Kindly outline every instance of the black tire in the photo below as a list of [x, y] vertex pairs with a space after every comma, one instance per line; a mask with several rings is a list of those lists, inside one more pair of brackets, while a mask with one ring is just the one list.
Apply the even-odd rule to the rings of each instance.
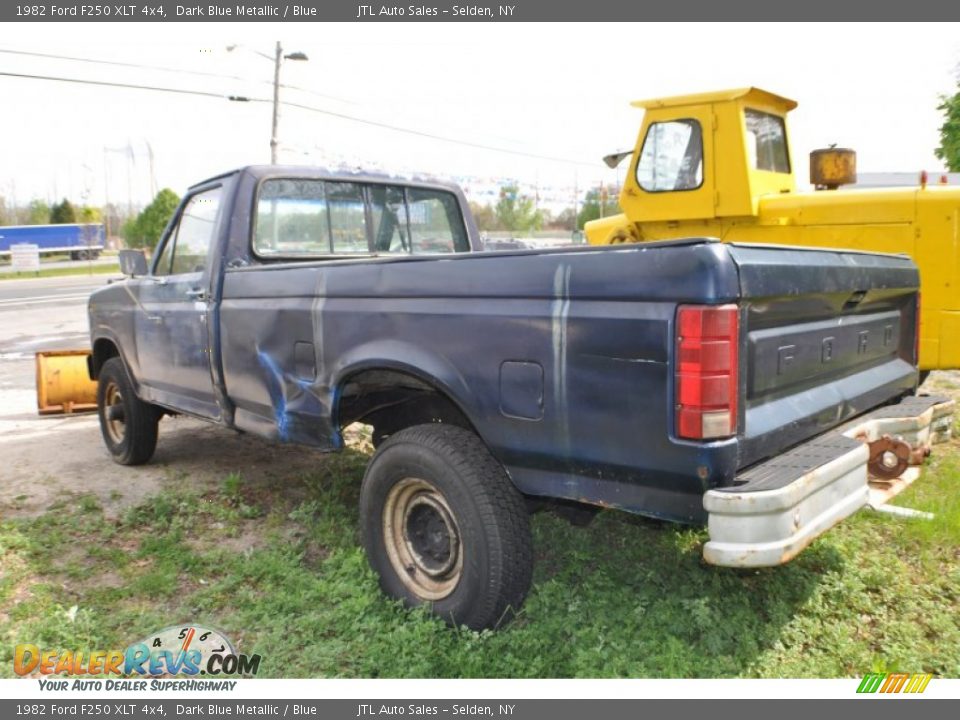
[[427, 605], [450, 625], [464, 625], [475, 630], [495, 628], [510, 620], [520, 607], [530, 587], [533, 567], [532, 541], [524, 499], [478, 437], [467, 429], [445, 424], [427, 424], [404, 429], [385, 440], [368, 465], [361, 488], [360, 519], [365, 551], [385, 593], [411, 606]]
[[157, 441], [160, 413], [156, 407], [140, 400], [136, 395], [122, 359], [116, 356], [105, 362], [99, 373], [97, 395], [98, 413], [104, 442], [114, 461], [123, 465], [139, 465], [148, 462], [154, 453]]

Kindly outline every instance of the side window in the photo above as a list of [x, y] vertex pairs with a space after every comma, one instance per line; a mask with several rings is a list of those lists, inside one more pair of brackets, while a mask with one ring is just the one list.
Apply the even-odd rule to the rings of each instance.
[[642, 189], [649, 192], [691, 190], [701, 187], [703, 180], [703, 151], [702, 130], [699, 122], [692, 118], [651, 124], [645, 138], [636, 170], [636, 179]]
[[374, 251], [380, 253], [406, 253], [410, 251], [409, 227], [403, 187], [372, 185], [369, 190], [373, 235], [373, 243]]
[[409, 188], [407, 194], [412, 253], [437, 253], [460, 252], [469, 250], [469, 244], [460, 210], [455, 196], [449, 192]]
[[326, 182], [326, 189], [332, 241], [332, 252], [348, 254], [368, 253], [365, 206], [362, 185], [353, 183]]
[[192, 196], [185, 206], [178, 222], [163, 249], [155, 270], [155, 275], [182, 274], [205, 271], [220, 205], [221, 189], [215, 188]]
[[745, 109], [745, 120], [747, 136], [747, 150], [751, 164], [755, 169], [781, 173], [790, 173], [790, 167], [784, 119], [775, 115], [750, 109]]
[[153, 275], [160, 276], [170, 275], [171, 262], [176, 236], [176, 228], [171, 233], [167, 241], [162, 248], [161, 254], [156, 264]]
[[330, 253], [330, 225], [323, 182], [318, 180], [281, 179], [264, 181], [258, 198], [254, 239], [254, 250], [261, 255], [310, 255]]

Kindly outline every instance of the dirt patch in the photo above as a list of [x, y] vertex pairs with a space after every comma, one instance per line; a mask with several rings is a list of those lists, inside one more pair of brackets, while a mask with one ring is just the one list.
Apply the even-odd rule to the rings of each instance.
[[210, 532], [202, 536], [189, 538], [185, 541], [189, 547], [198, 552], [207, 552], [214, 548], [230, 553], [242, 554], [251, 552], [255, 549], [262, 547], [264, 543], [264, 530], [262, 522], [252, 521], [245, 521], [239, 532], [233, 533], [219, 532], [226, 529], [226, 524], [221, 522], [215, 522], [210, 525]]
[[931, 394], [939, 394], [946, 395], [954, 399], [960, 399], [960, 370], [950, 370], [933, 372], [928, 379], [920, 389], [921, 392]]
[[37, 516], [60, 503], [71, 502], [77, 494], [92, 494], [107, 517], [119, 517], [125, 510], [166, 489], [193, 489], [200, 493], [218, 488], [228, 474], [239, 473], [247, 487], [265, 487], [295, 478], [324, 461], [324, 454], [308, 448], [276, 445], [196, 420], [179, 417], [161, 420], [158, 449], [151, 463], [138, 467], [119, 466], [112, 461], [103, 445], [97, 417], [89, 415], [51, 419], [27, 417], [19, 413], [16, 419], [0, 417], [0, 454], [3, 458], [3, 482], [0, 486], [0, 513], [4, 516]]

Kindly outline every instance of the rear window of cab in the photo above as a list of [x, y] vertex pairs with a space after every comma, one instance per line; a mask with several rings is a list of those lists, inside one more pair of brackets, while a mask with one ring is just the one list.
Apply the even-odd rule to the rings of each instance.
[[261, 258], [314, 258], [334, 256], [428, 254], [466, 252], [471, 248], [457, 197], [444, 190], [397, 185], [291, 178], [265, 179], [259, 186], [253, 236], [253, 251]]

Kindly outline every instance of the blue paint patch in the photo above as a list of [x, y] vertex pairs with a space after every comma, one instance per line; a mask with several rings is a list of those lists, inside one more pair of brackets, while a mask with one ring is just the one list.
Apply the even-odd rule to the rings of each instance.
[[343, 444], [338, 432], [334, 431], [329, 420], [329, 410], [318, 395], [311, 381], [284, 372], [274, 357], [258, 348], [256, 354], [260, 365], [266, 372], [265, 384], [270, 397], [278, 439], [285, 443], [299, 443], [339, 450]]
[[272, 357], [258, 349], [257, 356], [260, 365], [268, 372], [266, 384], [275, 416], [275, 422], [279, 438], [283, 442], [289, 441], [289, 423], [286, 408], [286, 400], [283, 381], [283, 373]]
[[[334, 426], [334, 430], [331, 434], [331, 438], [334, 449], [339, 450], [344, 447], [344, 443], [342, 435], [337, 428], [339, 425], [339, 421]], [[341, 393], [341, 388], [338, 386], [333, 389], [331, 400], [331, 409], [339, 408], [339, 401]], [[338, 421], [338, 418], [334, 419]]]

